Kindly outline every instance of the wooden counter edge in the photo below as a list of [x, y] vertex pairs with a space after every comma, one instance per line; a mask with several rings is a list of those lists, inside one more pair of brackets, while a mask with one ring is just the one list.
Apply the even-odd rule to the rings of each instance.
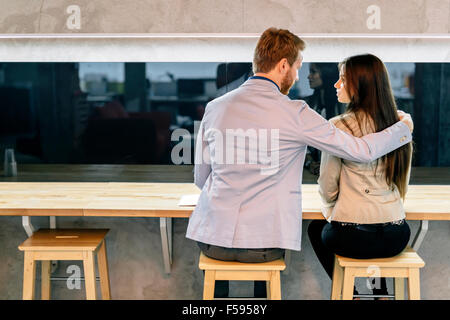
[[0, 211], [0, 216], [83, 216], [83, 209], [60, 209], [62, 208], [54, 209], [50, 209], [46, 208], [40, 209], [28, 209], [16, 208], [18, 209], [10, 208], [2, 209]]
[[83, 215], [90, 217], [153, 217], [162, 218], [166, 217], [175, 218], [189, 218], [194, 208], [188, 210], [184, 209], [176, 210], [149, 210], [145, 209], [141, 210], [131, 209], [116, 209], [112, 210], [102, 209], [85, 209]]
[[[189, 218], [194, 208], [182, 208], [184, 209], [150, 210], [118, 209], [34, 209], [0, 209], [0, 216], [76, 216], [99, 217], [151, 217], [162, 218], [166, 217], [177, 218]], [[437, 213], [411, 212], [406, 214], [408, 220], [450, 221], [450, 213]], [[302, 212], [302, 220], [320, 220], [324, 218], [320, 212]]]

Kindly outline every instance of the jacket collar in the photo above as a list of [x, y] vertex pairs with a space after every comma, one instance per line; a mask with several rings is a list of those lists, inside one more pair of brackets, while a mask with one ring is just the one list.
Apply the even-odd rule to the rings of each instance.
[[254, 76], [249, 78], [242, 84], [242, 86], [246, 86], [248, 85], [253, 86], [257, 85], [259, 87], [263, 87], [264, 89], [276, 92], [281, 93], [280, 89], [276, 83], [269, 79], [264, 77], [258, 76]]
[[281, 91], [279, 86], [272, 80], [266, 77], [260, 76], [253, 76], [248, 79], [254, 79], [265, 80], [270, 82], [274, 85], [275, 85], [279, 92], [280, 91]]

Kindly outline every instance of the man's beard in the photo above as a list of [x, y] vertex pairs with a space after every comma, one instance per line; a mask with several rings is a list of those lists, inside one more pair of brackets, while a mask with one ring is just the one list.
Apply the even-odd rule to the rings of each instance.
[[280, 90], [282, 94], [287, 95], [288, 95], [289, 92], [294, 83], [293, 79], [290, 73], [289, 73], [282, 79], [281, 83], [281, 87]]

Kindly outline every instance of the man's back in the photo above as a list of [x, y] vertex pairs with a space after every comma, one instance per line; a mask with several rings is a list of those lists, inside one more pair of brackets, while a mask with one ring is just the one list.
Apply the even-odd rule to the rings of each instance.
[[[226, 247], [251, 248], [265, 248], [278, 247], [299, 250], [301, 234], [301, 189], [302, 169], [306, 148], [300, 141], [298, 119], [300, 110], [306, 106], [303, 102], [290, 100], [287, 96], [281, 94], [276, 86], [269, 81], [260, 79], [250, 79], [240, 87], [208, 104], [202, 123], [203, 139], [208, 141], [203, 146], [203, 154], [209, 153], [211, 157], [211, 173], [206, 180], [197, 206], [190, 220], [187, 237], [195, 240]], [[203, 182], [195, 181], [198, 185], [203, 186]], [[196, 181], [201, 174], [196, 172]]]

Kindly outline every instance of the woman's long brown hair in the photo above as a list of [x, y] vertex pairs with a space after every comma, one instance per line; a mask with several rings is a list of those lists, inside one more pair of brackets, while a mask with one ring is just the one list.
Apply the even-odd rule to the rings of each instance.
[[[354, 113], [360, 128], [363, 119], [366, 119], [366, 125], [370, 125], [369, 119], [372, 119], [375, 127], [373, 132], [379, 132], [399, 121], [396, 104], [392, 91], [387, 71], [383, 62], [375, 56], [370, 54], [351, 56], [340, 63], [339, 68], [343, 65], [343, 70], [345, 87], [351, 100], [348, 105], [345, 113]], [[382, 163], [385, 164], [385, 175], [387, 185], [391, 187], [395, 184], [398, 188], [400, 194], [404, 201], [408, 184], [407, 175], [411, 161], [412, 153], [412, 142], [411, 142], [389, 153], [381, 158]], [[376, 172], [378, 165], [378, 161], [375, 171]], [[348, 127], [344, 120], [344, 124]]]

